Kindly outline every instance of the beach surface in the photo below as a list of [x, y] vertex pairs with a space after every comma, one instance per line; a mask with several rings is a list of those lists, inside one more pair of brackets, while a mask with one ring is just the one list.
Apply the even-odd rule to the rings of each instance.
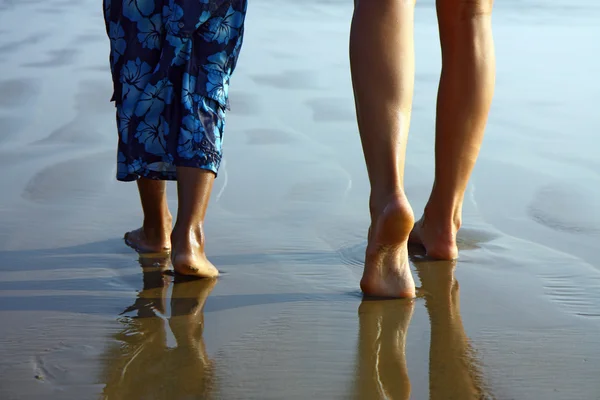
[[[116, 182], [116, 127], [101, 2], [90, 0], [0, 0], [0, 325], [0, 399], [439, 399], [600, 400], [600, 258], [600, 176], [599, 139], [600, 3], [591, 0], [570, 2], [521, 0], [497, 2], [493, 16], [497, 56], [497, 88], [481, 156], [466, 196], [458, 263], [428, 261], [414, 248], [411, 265], [419, 288], [417, 300], [364, 301], [359, 289], [368, 223], [368, 184], [355, 119], [347, 50], [352, 1], [250, 1], [244, 48], [232, 81], [223, 162], [206, 219], [208, 256], [223, 273], [218, 282], [185, 281], [168, 274], [169, 264], [161, 258], [140, 258], [122, 242], [123, 233], [142, 224], [136, 184]], [[434, 111], [440, 60], [434, 2], [418, 1], [415, 22], [417, 76], [406, 169], [406, 190], [417, 216], [421, 214], [433, 180]], [[176, 211], [176, 187], [169, 185], [170, 207]]]

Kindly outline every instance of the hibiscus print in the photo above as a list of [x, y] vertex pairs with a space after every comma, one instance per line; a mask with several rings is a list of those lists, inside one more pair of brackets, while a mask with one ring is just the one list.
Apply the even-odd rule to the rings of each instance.
[[230, 7], [225, 16], [212, 18], [208, 23], [208, 31], [205, 35], [206, 40], [215, 41], [222, 44], [226, 43], [234, 39], [239, 35], [239, 31], [243, 24], [244, 20], [244, 13], [237, 11]]
[[207, 63], [203, 66], [207, 74], [206, 91], [210, 97], [218, 101], [222, 104], [226, 104], [226, 100], [228, 96], [228, 78], [229, 74], [224, 69], [228, 61], [228, 54], [225, 52], [220, 52], [207, 57]]
[[[144, 18], [148, 18], [153, 14], [155, 7], [155, 0], [116, 0], [119, 1], [123, 1], [122, 12], [125, 17], [134, 22], [138, 22]], [[116, 6], [117, 4], [112, 5]]]
[[137, 28], [139, 32], [137, 37], [143, 48], [154, 49], [159, 49], [162, 39], [163, 33], [162, 18], [162, 14], [155, 14], [149, 18], [142, 18], [137, 23]]
[[166, 78], [160, 81], [156, 84], [148, 84], [144, 90], [140, 95], [135, 110], [135, 115], [139, 117], [150, 115], [158, 115], [162, 113], [167, 104], [171, 104], [173, 96], [173, 84]]
[[144, 145], [145, 151], [153, 155], [160, 155], [166, 153], [166, 134], [168, 131], [168, 125], [164, 117], [152, 115], [139, 123], [135, 137], [139, 143]]
[[143, 177], [154, 179], [176, 179], [176, 165], [183, 165], [217, 172], [221, 161], [222, 141], [230, 77], [235, 67], [243, 37], [246, 0], [104, 0], [104, 13], [107, 33], [110, 39], [110, 64], [113, 77], [118, 134], [117, 180], [130, 181]]

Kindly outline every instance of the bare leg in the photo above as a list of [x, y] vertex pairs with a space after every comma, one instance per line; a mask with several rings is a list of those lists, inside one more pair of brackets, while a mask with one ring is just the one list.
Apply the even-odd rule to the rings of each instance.
[[203, 224], [210, 197], [215, 176], [212, 172], [196, 168], [178, 167], [177, 172], [178, 200], [178, 209], [177, 218], [171, 238], [173, 248], [171, 258], [174, 270], [179, 274], [201, 277], [218, 277], [218, 271], [207, 259], [204, 250], [204, 239]]
[[169, 211], [166, 196], [166, 184], [164, 181], [152, 180], [142, 178], [137, 181], [144, 217], [143, 226], [136, 230], [126, 233], [124, 239], [129, 246], [141, 253], [161, 253], [168, 252], [171, 247], [170, 237], [172, 226], [172, 217]]
[[478, 156], [492, 100], [495, 82], [495, 60], [491, 21], [493, 0], [437, 0], [437, 10], [442, 52], [442, 68], [438, 96], [436, 130], [436, 164], [434, 185], [423, 216], [416, 224], [411, 240], [424, 245], [429, 256], [440, 259], [453, 259], [457, 257], [456, 235], [461, 225], [463, 199], [467, 185]]
[[366, 295], [397, 297], [413, 297], [415, 293], [414, 283], [409, 267], [407, 251], [407, 241], [414, 222], [413, 213], [404, 193], [404, 164], [407, 139], [410, 122], [414, 81], [414, 50], [413, 35], [414, 1], [398, 0], [358, 0], [355, 8], [350, 39], [350, 60], [359, 129], [371, 187], [370, 204], [371, 221], [363, 276], [361, 282], [361, 288]]

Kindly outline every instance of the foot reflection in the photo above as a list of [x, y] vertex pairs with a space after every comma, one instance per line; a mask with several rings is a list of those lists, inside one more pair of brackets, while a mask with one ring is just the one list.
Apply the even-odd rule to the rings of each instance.
[[[465, 332], [460, 313], [459, 285], [454, 276], [455, 263], [442, 261], [425, 261], [421, 260], [413, 260], [422, 285], [421, 292], [425, 293], [425, 302], [431, 322], [431, 336], [429, 356], [429, 399], [434, 400], [444, 400], [453, 399], [468, 400], [493, 399], [484, 382], [481, 370]], [[357, 370], [355, 391], [357, 399], [393, 399], [405, 400], [410, 398], [411, 389], [405, 355], [406, 336], [412, 315], [414, 303], [406, 300], [363, 300], [359, 309], [359, 337]]]
[[[212, 364], [207, 355], [202, 337], [204, 320], [203, 311], [205, 301], [215, 285], [216, 280], [177, 280], [163, 274], [169, 267], [169, 258], [154, 258], [142, 257], [140, 261], [143, 271], [143, 290], [139, 293], [135, 303], [124, 311], [121, 320], [125, 327], [115, 336], [116, 342], [107, 352], [105, 364], [106, 385], [104, 391], [104, 399], [143, 399], [166, 398], [170, 399], [209, 398], [213, 391], [214, 377]], [[173, 286], [170, 304], [171, 311], [169, 317], [166, 306], [169, 286]], [[176, 343], [169, 346], [167, 331], [172, 333]]]
[[405, 355], [405, 343], [407, 330], [411, 319], [414, 306], [413, 301], [403, 300], [364, 300], [359, 308], [359, 329], [358, 362], [355, 393], [357, 398], [366, 400], [389, 399], [408, 400], [410, 396], [410, 384]]
[[417, 272], [422, 284], [422, 289], [426, 294], [426, 307], [429, 313], [431, 325], [431, 336], [429, 360], [429, 383], [430, 399], [435, 400], [459, 399], [464, 400], [490, 398], [485, 388], [480, 369], [471, 346], [465, 332], [460, 312], [460, 305], [459, 286], [454, 276], [455, 262], [435, 261], [419, 261], [415, 263]]

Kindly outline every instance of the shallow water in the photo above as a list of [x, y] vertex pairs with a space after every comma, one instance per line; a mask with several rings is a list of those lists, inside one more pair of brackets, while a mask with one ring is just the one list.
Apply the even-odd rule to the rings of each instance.
[[[598, 47], [600, 6], [591, 1], [571, 3], [518, 1], [497, 3], [494, 20], [498, 62], [497, 89], [484, 148], [467, 196], [459, 263], [431, 262], [415, 254], [412, 265], [421, 291], [416, 301], [363, 301], [358, 290], [368, 219], [366, 204], [368, 187], [354, 116], [346, 47], [352, 2], [277, 3], [257, 0], [251, 4], [245, 45], [232, 86], [224, 163], [216, 185], [207, 222], [209, 256], [224, 274], [214, 289], [203, 282], [180, 282], [157, 273], [163, 260], [139, 259], [121, 241], [122, 232], [138, 225], [141, 217], [135, 186], [115, 182], [115, 133], [107, 48], [100, 6], [93, 1], [0, 1], [0, 185], [5, 188], [0, 197], [0, 399], [298, 398], [495, 399], [599, 399], [600, 341], [596, 333], [600, 322], [600, 265], [594, 248], [600, 237], [600, 197], [596, 100], [600, 83], [592, 78], [600, 66]], [[416, 213], [422, 210], [433, 178], [434, 103], [440, 62], [433, 2], [419, 2], [416, 15], [417, 71], [413, 117], [406, 170], [407, 190]]]

